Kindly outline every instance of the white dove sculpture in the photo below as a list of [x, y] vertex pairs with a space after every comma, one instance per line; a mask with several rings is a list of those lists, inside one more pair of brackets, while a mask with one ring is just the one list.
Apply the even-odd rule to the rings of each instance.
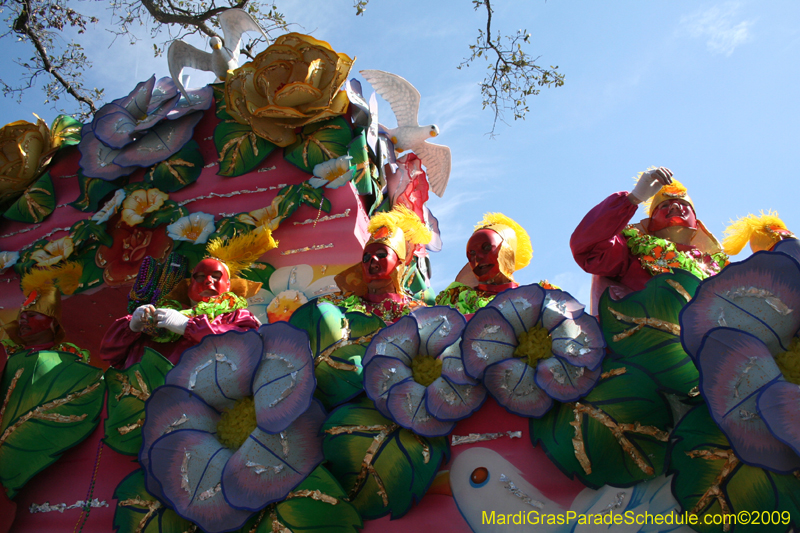
[[370, 83], [378, 94], [388, 102], [396, 117], [398, 128], [391, 129], [381, 125], [393, 142], [398, 152], [411, 150], [420, 158], [427, 169], [427, 174], [432, 190], [437, 196], [442, 197], [447, 186], [451, 168], [451, 152], [449, 147], [426, 142], [430, 138], [439, 135], [439, 130], [436, 125], [420, 126], [418, 122], [418, 114], [420, 99], [420, 94], [412, 84], [398, 75], [378, 70], [363, 70], [359, 73]]
[[258, 31], [267, 39], [266, 34], [251, 15], [240, 9], [230, 9], [222, 12], [218, 16], [224, 39], [214, 36], [209, 41], [211, 53], [202, 51], [189, 44], [179, 40], [173, 41], [168, 50], [168, 62], [170, 74], [174, 82], [185, 98], [191, 100], [181, 80], [181, 73], [185, 67], [193, 68], [204, 71], [212, 72], [220, 79], [224, 80], [228, 70], [238, 68], [242, 33], [249, 31]]

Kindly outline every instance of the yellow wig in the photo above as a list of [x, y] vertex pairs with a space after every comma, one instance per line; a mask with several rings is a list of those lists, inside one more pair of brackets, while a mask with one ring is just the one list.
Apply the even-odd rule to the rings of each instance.
[[643, 206], [647, 212], [648, 216], [652, 217], [654, 211], [662, 202], [673, 199], [679, 199], [688, 203], [696, 213], [694, 204], [688, 193], [686, 188], [682, 183], [675, 179], [673, 179], [672, 183], [668, 185], [664, 185], [652, 198], [643, 202]]
[[783, 221], [778, 217], [778, 213], [770, 210], [765, 214], [762, 210], [760, 217], [750, 214], [735, 221], [731, 221], [730, 225], [724, 231], [725, 236], [723, 241], [724, 251], [729, 255], [735, 255], [741, 252], [745, 245], [749, 242], [752, 251], [770, 250], [776, 243], [785, 238], [794, 238], [793, 234], [789, 231]]
[[407, 257], [406, 242], [413, 244], [427, 244], [431, 241], [433, 234], [425, 225], [415, 213], [403, 205], [397, 205], [390, 211], [376, 214], [370, 220], [367, 229], [371, 236], [367, 244], [378, 242], [385, 244], [397, 253], [398, 257], [404, 262]]
[[482, 221], [475, 226], [475, 231], [482, 229], [490, 229], [498, 233], [503, 239], [499, 256], [499, 266], [502, 273], [509, 279], [513, 281], [513, 273], [527, 266], [532, 258], [533, 252], [530, 238], [528, 234], [520, 225], [510, 218], [500, 213], [486, 213]]

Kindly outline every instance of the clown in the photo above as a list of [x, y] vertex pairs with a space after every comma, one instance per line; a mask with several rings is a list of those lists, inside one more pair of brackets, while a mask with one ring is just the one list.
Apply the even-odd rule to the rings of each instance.
[[353, 266], [336, 276], [335, 280], [342, 293], [324, 298], [351, 310], [362, 311], [379, 316], [388, 322], [393, 321], [424, 303], [408, 294], [404, 289], [404, 275], [413, 258], [414, 247], [430, 242], [432, 235], [429, 229], [422, 223], [417, 215], [402, 205], [398, 205], [391, 211], [377, 214], [371, 218], [368, 227], [370, 237], [364, 249], [361, 263]]
[[[126, 368], [142, 359], [145, 348], [150, 347], [176, 363], [185, 349], [197, 344], [207, 335], [258, 328], [262, 324], [247, 309], [247, 298], [252, 297], [260, 288], [262, 284], [239, 278], [238, 274], [247, 268], [262, 255], [277, 245], [267, 227], [262, 227], [248, 234], [234, 237], [226, 241], [216, 239], [210, 242], [206, 249], [208, 256], [199, 262], [193, 270], [190, 278], [182, 281], [167, 295], [166, 300], [174, 302], [181, 310], [150, 305], [143, 305], [135, 309], [132, 314], [119, 319], [108, 329], [101, 346], [101, 357], [115, 367]], [[153, 337], [159, 334], [157, 328], [162, 328], [170, 334], [165, 343]]]
[[[512, 219], [500, 213], [487, 213], [475, 229], [466, 246], [467, 263], [459, 274], [456, 280], [437, 296], [435, 304], [453, 307], [465, 314], [470, 314], [487, 305], [496, 295], [505, 290], [518, 287], [512, 275], [530, 263], [533, 253], [530, 238], [526, 231]], [[541, 284], [546, 288], [554, 288], [544, 280]]]
[[[651, 277], [678, 268], [686, 270], [704, 279], [719, 272], [727, 263], [727, 258], [717, 240], [696, 217], [695, 207], [684, 186], [673, 178], [672, 172], [664, 166], [641, 173], [633, 191], [615, 193], [596, 206], [586, 215], [572, 234], [570, 245], [575, 260], [586, 272], [593, 274], [592, 293], [592, 309], [595, 314], [600, 297], [608, 286], [613, 298], [618, 299], [632, 292], [643, 289]], [[643, 203], [649, 217], [636, 224], [629, 224], [639, 205]]]
[[23, 291], [27, 298], [20, 308], [18, 319], [4, 326], [8, 338], [2, 341], [2, 347], [8, 356], [26, 350], [55, 350], [73, 352], [87, 359], [89, 354], [72, 344], [64, 342], [66, 332], [60, 323], [61, 315], [61, 293], [72, 294], [77, 288], [83, 270], [79, 264], [71, 262], [58, 267], [37, 268], [24, 275], [21, 283]]
[[783, 240], [796, 238], [794, 234], [788, 229], [783, 221], [778, 217], [778, 213], [770, 210], [766, 214], [762, 211], [760, 216], [750, 215], [741, 218], [729, 225], [724, 232], [723, 246], [726, 253], [731, 256], [739, 254], [748, 242], [753, 253], [760, 251], [771, 251], [776, 244]]

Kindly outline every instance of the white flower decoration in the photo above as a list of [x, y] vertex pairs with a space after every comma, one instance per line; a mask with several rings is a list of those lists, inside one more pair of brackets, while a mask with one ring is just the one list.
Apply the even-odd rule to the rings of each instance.
[[338, 188], [351, 180], [354, 174], [353, 169], [350, 165], [350, 160], [352, 160], [352, 156], [346, 155], [317, 164], [312, 171], [315, 177], [309, 178], [309, 184], [315, 188], [319, 188], [325, 186], [332, 189]]
[[253, 314], [263, 323], [274, 322], [278, 320], [287, 320], [296, 309], [308, 301], [323, 295], [330, 294], [339, 290], [332, 276], [325, 276], [313, 282], [314, 275], [313, 268], [306, 264], [278, 268], [271, 276], [269, 280], [269, 290], [261, 288], [256, 295], [248, 299], [248, 310]]
[[182, 217], [173, 223], [167, 226], [168, 236], [174, 240], [180, 240], [198, 244], [206, 243], [210, 234], [215, 232], [214, 215], [201, 212], [196, 212], [186, 216]]
[[19, 252], [6, 251], [2, 251], [0, 254], [0, 274], [2, 274], [9, 268], [16, 264], [20, 256]]
[[122, 189], [118, 189], [110, 200], [105, 203], [101, 210], [94, 214], [91, 218], [91, 220], [100, 224], [105, 222], [116, 213], [126, 197], [126, 192]]

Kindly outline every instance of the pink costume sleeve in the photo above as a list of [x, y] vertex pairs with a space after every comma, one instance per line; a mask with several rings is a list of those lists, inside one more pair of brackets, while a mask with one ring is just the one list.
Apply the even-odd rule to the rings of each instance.
[[631, 261], [634, 260], [629, 251], [625, 240], [620, 234], [636, 212], [637, 206], [628, 201], [628, 192], [619, 192], [613, 194], [589, 211], [571, 235], [570, 245], [574, 258], [580, 267], [587, 273], [614, 278], [619, 278], [629, 270]]
[[207, 316], [204, 315], [190, 318], [184, 333], [184, 338], [193, 344], [197, 344], [207, 335], [224, 333], [228, 331], [245, 331], [249, 329], [257, 329], [260, 325], [257, 319], [250, 312], [245, 309], [240, 309], [233, 312], [222, 314], [212, 321], [209, 321]]
[[138, 342], [142, 336], [142, 333], [132, 331], [129, 326], [131, 319], [131, 315], [127, 315], [116, 320], [108, 329], [101, 342], [100, 353], [101, 358], [106, 361], [113, 367], [121, 368], [134, 350], [137, 355], [136, 360], [140, 360], [145, 347]]

